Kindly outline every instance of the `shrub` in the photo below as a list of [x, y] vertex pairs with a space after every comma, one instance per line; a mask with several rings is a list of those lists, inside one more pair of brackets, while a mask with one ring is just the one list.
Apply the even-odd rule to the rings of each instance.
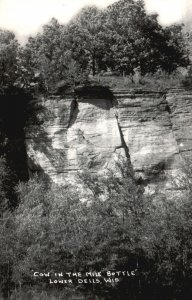
[[[148, 197], [144, 194], [143, 188], [135, 183], [130, 172], [125, 166], [121, 166], [117, 175], [112, 172], [104, 177], [93, 175], [86, 172], [80, 175], [85, 190], [89, 191], [89, 201], [82, 202], [78, 193], [74, 191], [74, 187], [69, 185], [64, 187], [52, 186], [47, 187], [46, 183], [36, 177], [27, 183], [21, 183], [17, 189], [20, 199], [20, 205], [10, 219], [7, 233], [7, 246], [9, 250], [6, 254], [7, 259], [11, 267], [11, 280], [16, 286], [23, 286], [22, 290], [31, 289], [30, 285], [38, 289], [39, 293], [50, 289], [45, 280], [35, 281], [32, 275], [34, 270], [39, 270], [43, 272], [54, 271], [96, 271], [137, 269], [137, 276], [132, 280], [124, 278], [118, 283], [112, 285], [104, 284], [93, 287], [92, 284], [85, 285], [83, 290], [79, 290], [79, 286], [71, 286], [72, 294], [90, 292], [104, 299], [144, 299], [148, 298], [157, 299], [187, 299], [187, 293], [191, 294], [191, 268], [192, 262], [191, 243], [192, 239], [191, 190], [191, 181], [180, 178], [176, 183], [185, 184], [187, 192], [182, 199], [168, 199], [163, 195], [155, 195]], [[56, 288], [55, 294], [60, 290]]]

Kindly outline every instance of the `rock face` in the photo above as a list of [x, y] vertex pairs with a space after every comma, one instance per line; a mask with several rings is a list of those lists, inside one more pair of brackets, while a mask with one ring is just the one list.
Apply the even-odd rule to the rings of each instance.
[[114, 164], [122, 157], [126, 160], [130, 167], [134, 171], [135, 177], [146, 185], [148, 190], [156, 188], [168, 190], [172, 189], [170, 179], [172, 174], [176, 174], [180, 171], [183, 158], [189, 159], [192, 155], [192, 93], [182, 90], [171, 90], [166, 93], [155, 92], [151, 91], [122, 90], [110, 92], [94, 90], [78, 90], [76, 94], [66, 97], [54, 97], [47, 99], [41, 99], [42, 108], [38, 116], [45, 121], [39, 126], [32, 124], [26, 130], [26, 142], [29, 168], [31, 172], [41, 170], [55, 182], [62, 184], [67, 179], [75, 175], [77, 171], [88, 167], [91, 172], [103, 172], [109, 168], [113, 168]]

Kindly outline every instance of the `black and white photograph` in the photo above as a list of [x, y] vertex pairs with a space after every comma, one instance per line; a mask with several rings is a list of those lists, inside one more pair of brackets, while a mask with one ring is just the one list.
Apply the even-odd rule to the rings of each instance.
[[192, 300], [192, 0], [0, 0], [0, 300]]

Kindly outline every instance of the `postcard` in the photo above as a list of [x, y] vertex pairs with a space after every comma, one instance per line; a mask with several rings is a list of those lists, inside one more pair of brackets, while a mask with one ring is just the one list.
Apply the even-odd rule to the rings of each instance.
[[45, 0], [32, 1], [16, 0], [0, 0], [0, 300], [50, 300], [55, 299], [80, 300], [189, 300], [192, 296], [192, 150], [192, 0]]

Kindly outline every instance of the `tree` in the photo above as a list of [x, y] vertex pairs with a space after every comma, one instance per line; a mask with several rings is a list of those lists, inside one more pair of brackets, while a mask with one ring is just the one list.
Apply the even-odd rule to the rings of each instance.
[[23, 58], [23, 54], [24, 54], [20, 45], [16, 39], [14, 33], [10, 31], [0, 29], [0, 95], [16, 94], [21, 93], [21, 90], [29, 92], [34, 85], [34, 79], [31, 75], [31, 72], [25, 68]]
[[105, 30], [104, 28], [105, 16], [101, 10], [94, 6], [89, 6], [82, 9], [72, 20], [69, 24], [67, 29], [69, 33], [70, 39], [70, 46], [75, 59], [79, 61], [82, 68], [83, 69], [87, 68], [91, 72], [93, 76], [102, 69], [106, 68], [104, 61], [104, 57], [106, 54], [108, 47]]
[[[107, 8], [107, 26], [109, 34], [111, 37], [111, 54], [115, 62], [115, 68], [122, 72], [129, 74], [133, 72], [134, 68], [140, 67], [143, 74], [150, 72], [155, 72], [159, 67], [166, 71], [171, 72], [179, 65], [187, 65], [188, 61], [184, 55], [183, 42], [181, 32], [181, 27], [179, 26], [164, 28], [158, 23], [157, 14], [147, 15], [145, 8], [144, 1], [126, 0], [121, 0], [116, 2]], [[175, 27], [176, 34], [173, 33]]]
[[39, 92], [55, 92], [58, 87], [62, 86], [65, 88], [72, 86], [74, 86], [76, 81], [80, 79], [81, 72], [78, 61], [75, 61], [72, 57], [72, 49], [69, 48], [68, 43], [68, 33], [65, 26], [59, 24], [57, 20], [53, 18], [49, 23], [43, 26], [43, 31], [37, 34], [35, 38], [30, 37], [26, 46], [21, 49], [21, 58], [22, 64], [26, 70], [26, 74], [25, 79], [27, 83], [38, 87]]
[[0, 92], [3, 93], [3, 91], [11, 86], [13, 86], [16, 80], [17, 76], [17, 65], [18, 55], [19, 45], [13, 33], [9, 31], [0, 29]]
[[186, 43], [183, 30], [184, 26], [184, 24], [174, 24], [169, 26], [165, 27], [164, 32], [165, 40], [163, 54], [164, 54], [161, 61], [162, 68], [170, 73], [174, 71], [177, 67], [181, 66], [186, 67], [189, 65], [189, 55], [187, 47], [187, 43]]

